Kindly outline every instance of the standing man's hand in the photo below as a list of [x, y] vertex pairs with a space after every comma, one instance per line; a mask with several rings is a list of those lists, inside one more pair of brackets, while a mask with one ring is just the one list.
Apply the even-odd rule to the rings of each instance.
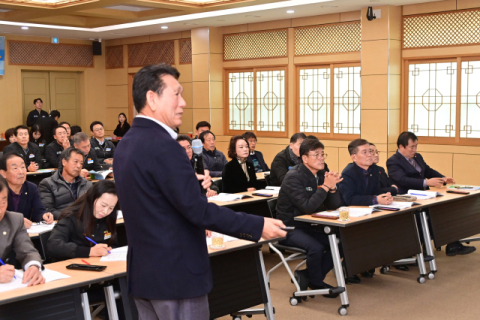
[[275, 238], [286, 237], [287, 232], [279, 228], [285, 228], [285, 227], [284, 223], [280, 220], [269, 218], [264, 218], [264, 227], [262, 233], [262, 238], [266, 240], [272, 239]]
[[210, 188], [210, 187], [212, 183], [210, 175], [208, 170], [205, 170], [203, 175], [196, 174], [198, 180], [201, 181], [203, 178], [202, 187], [207, 190]]

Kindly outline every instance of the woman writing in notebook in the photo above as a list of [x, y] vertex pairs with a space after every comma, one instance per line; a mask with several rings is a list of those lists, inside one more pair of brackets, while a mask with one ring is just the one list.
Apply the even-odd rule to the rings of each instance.
[[[101, 180], [95, 184], [81, 197], [71, 206], [65, 209], [60, 216], [58, 222], [55, 226], [47, 243], [47, 255], [57, 261], [75, 258], [99, 257], [107, 255], [108, 253], [116, 243], [116, 228], [117, 212], [119, 208], [117, 195], [114, 182], [107, 180]], [[87, 237], [96, 242], [96, 244], [86, 238]]]

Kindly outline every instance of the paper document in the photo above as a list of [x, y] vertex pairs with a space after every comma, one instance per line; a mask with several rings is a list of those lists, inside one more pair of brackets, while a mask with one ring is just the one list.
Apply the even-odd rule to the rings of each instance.
[[56, 170], [50, 169], [39, 169], [36, 171], [34, 172], [42, 173], [46, 173], [53, 172]]
[[[352, 217], [360, 217], [371, 214], [373, 210], [373, 208], [349, 208], [349, 216]], [[333, 211], [324, 211], [317, 214], [320, 215], [328, 217], [339, 217], [339, 212], [340, 211], [337, 210]]]
[[122, 219], [123, 217], [123, 212], [120, 210], [118, 210], [117, 213], [117, 219]]
[[393, 201], [390, 205], [383, 205], [379, 204], [370, 206], [371, 207], [381, 207], [399, 209], [411, 208], [414, 203], [415, 202], [397, 202]]
[[237, 194], [221, 193], [216, 196], [215, 196], [208, 198], [208, 200], [226, 202], [235, 201], [240, 200], [245, 197], [250, 197], [252, 196]]
[[40, 223], [33, 223], [31, 227], [28, 230], [27, 228], [27, 233], [32, 234], [38, 234], [47, 232], [52, 230], [54, 227], [56, 223], [56, 222], [51, 223], [53, 224], [47, 224], [42, 222]]
[[[24, 273], [23, 270], [15, 270], [15, 274], [16, 280], [14, 277], [10, 283], [0, 284], [0, 292], [2, 292], [16, 289], [20, 288], [27, 287], [28, 283], [26, 284], [22, 284], [23, 276]], [[45, 279], [45, 282], [49, 282], [62, 279], [69, 278], [70, 276], [63, 274], [59, 272], [47, 269], [46, 269], [42, 271], [42, 275]]]
[[111, 253], [105, 256], [101, 257], [100, 261], [102, 262], [109, 261], [126, 261], [127, 259], [128, 246], [126, 246], [117, 248], [111, 250]]
[[113, 170], [111, 169], [109, 170], [95, 171], [93, 170], [89, 171], [90, 174], [94, 176], [93, 179], [98, 180], [104, 180], [109, 174], [113, 172]]
[[[226, 235], [224, 235], [224, 243], [227, 242], [235, 241], [236, 240], [240, 240], [237, 238]], [[212, 245], [212, 237], [206, 237], [206, 242], [208, 246]]]
[[480, 189], [480, 187], [479, 186], [475, 186], [459, 185], [452, 185], [447, 188], [452, 189], [462, 190], [471, 191], [475, 191]]
[[416, 196], [418, 200], [425, 200], [434, 198], [437, 196], [437, 192], [433, 191], [414, 190], [408, 190], [408, 194], [411, 195]]
[[268, 186], [264, 189], [256, 190], [255, 193], [266, 194], [274, 195], [278, 195], [280, 190], [280, 187]]

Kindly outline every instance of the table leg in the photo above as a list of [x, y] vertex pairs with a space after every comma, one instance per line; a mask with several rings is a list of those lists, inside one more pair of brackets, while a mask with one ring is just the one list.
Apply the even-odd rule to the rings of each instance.
[[113, 284], [112, 286], [111, 284], [104, 287], [104, 291], [106, 300], [106, 303], [109, 315], [109, 319], [112, 320], [119, 320], [115, 299], [115, 294], [113, 288]]
[[266, 272], [264, 263], [263, 254], [261, 250], [258, 251], [259, 256], [259, 260], [260, 262], [263, 281], [267, 298], [267, 301], [264, 305], [266, 318], [269, 320], [275, 320], [275, 319], [272, 302], [268, 282], [266, 276]]
[[89, 301], [87, 292], [82, 292], [81, 295], [82, 305], [84, 317], [85, 320], [92, 320], [91, 316], [90, 309]]
[[420, 214], [421, 228], [422, 226], [425, 247], [426, 253], [429, 258], [429, 262], [430, 272], [427, 277], [431, 280], [435, 278], [435, 274], [437, 271], [436, 263], [432, 245], [431, 240], [431, 239], [426, 213], [425, 211], [421, 211]]
[[349, 305], [348, 295], [347, 293], [341, 259], [338, 246], [338, 241], [336, 237], [336, 234], [332, 231], [330, 227], [325, 227], [325, 233], [328, 235], [332, 257], [334, 265], [334, 270], [337, 281], [337, 286], [340, 288], [344, 288], [344, 291], [340, 295], [342, 307], [340, 307], [339, 312], [342, 315], [346, 315], [347, 311], [346, 309]]

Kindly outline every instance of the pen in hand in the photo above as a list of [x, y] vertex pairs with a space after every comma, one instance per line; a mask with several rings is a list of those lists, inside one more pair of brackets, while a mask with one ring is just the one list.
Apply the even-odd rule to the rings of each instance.
[[[0, 262], [2, 265], [6, 265], [5, 264], [0, 258]], [[14, 276], [14, 279], [16, 279], [16, 276]]]
[[[85, 238], [94, 244], [97, 245], [99, 244], [97, 243], [93, 240], [88, 237]], [[110, 254], [112, 253], [110, 251], [106, 251]]]

